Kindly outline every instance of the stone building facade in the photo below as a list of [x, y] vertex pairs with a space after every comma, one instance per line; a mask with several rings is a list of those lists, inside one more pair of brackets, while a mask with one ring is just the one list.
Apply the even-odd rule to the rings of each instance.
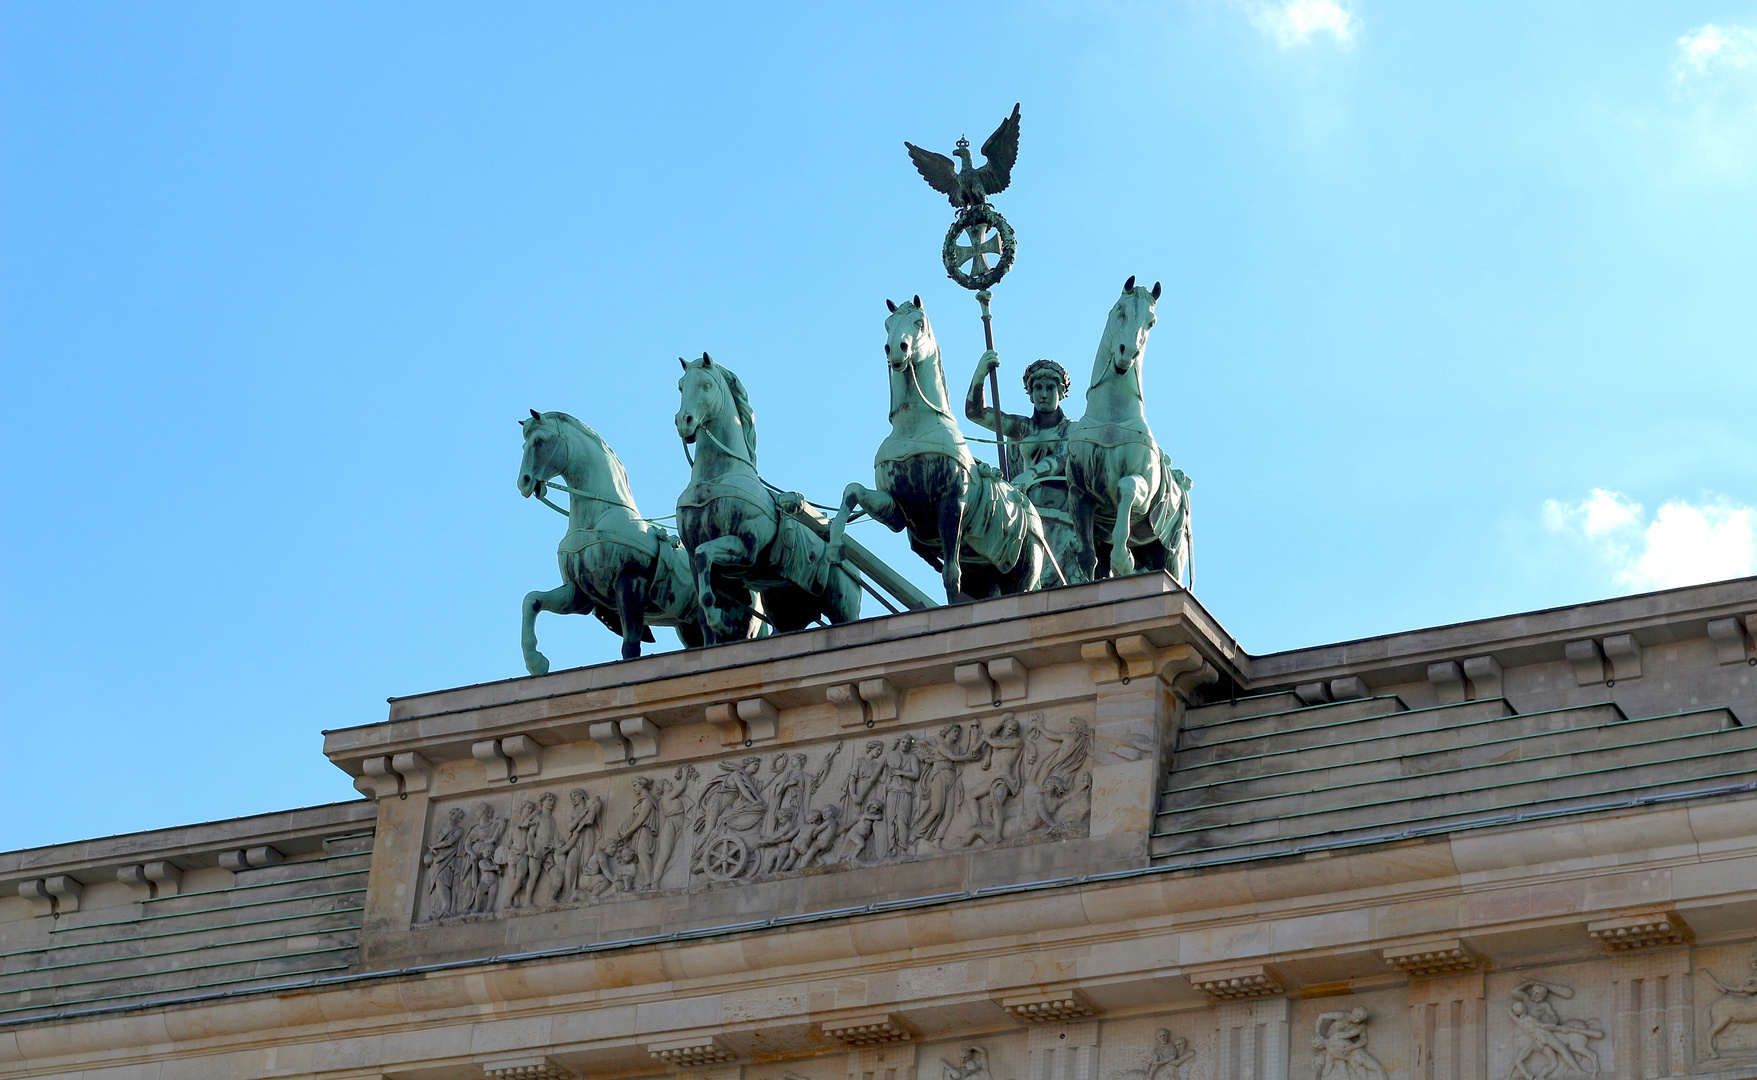
[[386, 722], [325, 733], [324, 751], [367, 798], [282, 813], [0, 854], [0, 1078], [428, 1080], [674, 1076], [715, 1080], [1536, 1080], [1757, 1076], [1757, 578], [1263, 655], [1249, 655], [1170, 577], [1145, 575], [393, 700]]

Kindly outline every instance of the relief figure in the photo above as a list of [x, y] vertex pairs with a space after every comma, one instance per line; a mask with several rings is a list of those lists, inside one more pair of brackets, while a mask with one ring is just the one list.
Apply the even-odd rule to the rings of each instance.
[[657, 883], [653, 870], [661, 817], [659, 802], [654, 793], [654, 783], [650, 776], [636, 776], [629, 782], [635, 796], [635, 802], [626, 821], [616, 836], [617, 841], [626, 845], [636, 858], [637, 868], [635, 889], [645, 890], [655, 887]]
[[569, 794], [573, 817], [557, 851], [557, 858], [561, 865], [561, 883], [562, 895], [569, 899], [582, 899], [582, 878], [586, 861], [596, 852], [600, 822], [603, 811], [603, 798], [590, 795], [584, 788], [575, 788]]
[[519, 906], [522, 893], [531, 876], [531, 861], [529, 856], [530, 834], [534, 825], [537, 808], [534, 802], [528, 800], [520, 805], [517, 816], [506, 833], [505, 842], [496, 849], [493, 860], [501, 867], [501, 906], [508, 908]]
[[525, 906], [552, 903], [561, 898], [562, 878], [560, 862], [557, 852], [561, 841], [561, 830], [553, 815], [558, 802], [558, 796], [553, 792], [545, 792], [539, 797], [537, 808], [529, 828], [528, 855], [530, 862], [530, 873], [526, 888]]
[[428, 872], [428, 919], [444, 918], [454, 913], [454, 897], [466, 852], [461, 847], [465, 832], [462, 823], [466, 815], [462, 807], [452, 807], [448, 813], [448, 824], [430, 844], [423, 856], [423, 863], [430, 868]]
[[476, 806], [476, 819], [464, 841], [466, 853], [458, 886], [453, 895], [462, 899], [455, 914], [491, 912], [496, 909], [499, 899], [499, 866], [495, 856], [508, 824], [507, 819], [497, 819], [492, 804], [484, 802]]
[[660, 781], [658, 793], [660, 820], [657, 846], [653, 862], [656, 884], [664, 879], [685, 829], [688, 815], [693, 806], [688, 797], [688, 787], [700, 775], [694, 765], [686, 765], [678, 768], [672, 778]]
[[1168, 1029], [1161, 1028], [1157, 1031], [1151, 1055], [1141, 1068], [1115, 1071], [1111, 1074], [1111, 1080], [1181, 1080], [1183, 1067], [1196, 1057], [1196, 1051], [1189, 1046], [1188, 1040], [1182, 1037], [1172, 1037]]
[[1366, 1050], [1368, 1010], [1362, 1005], [1346, 1012], [1336, 1011], [1321, 1013], [1316, 1021], [1312, 1047], [1317, 1052], [1314, 1058], [1314, 1080], [1389, 1080], [1381, 1064]]
[[948, 1060], [942, 1059], [945, 1080], [993, 1080], [988, 1065], [988, 1054], [982, 1046], [971, 1046], [966, 1049], [959, 1063], [955, 1064]]
[[915, 740], [910, 734], [904, 734], [896, 739], [885, 759], [886, 784], [885, 803], [885, 834], [882, 846], [885, 857], [896, 857], [908, 854], [913, 843], [912, 832], [916, 787], [922, 773], [921, 757], [915, 752]]
[[[1605, 1033], [1597, 1020], [1561, 1019], [1551, 999], [1571, 1000], [1575, 991], [1564, 986], [1531, 980], [1514, 987], [1508, 1012], [1519, 1032], [1513, 1053], [1513, 1066], [1508, 1079], [1543, 1080], [1564, 1073], [1587, 1077], [1595, 1077], [1600, 1069], [1600, 1060], [1590, 1041], [1603, 1038]], [[1534, 1056], [1542, 1059], [1535, 1070], [1531, 1067]]]
[[[911, 829], [911, 842], [926, 840], [937, 846], [942, 844], [955, 807], [958, 764], [942, 753], [940, 746], [930, 736], [921, 746], [922, 774], [917, 786], [916, 807]], [[957, 747], [959, 725], [951, 725], [940, 733], [947, 746]]]
[[1730, 1028], [1739, 1025], [1757, 1024], [1757, 955], [1750, 960], [1752, 973], [1744, 982], [1734, 986], [1724, 983], [1710, 971], [1704, 968], [1704, 973], [1722, 994], [1708, 1006], [1709, 1026], [1707, 1037], [1707, 1057], [1717, 1059], [1720, 1055], [1716, 1039]]

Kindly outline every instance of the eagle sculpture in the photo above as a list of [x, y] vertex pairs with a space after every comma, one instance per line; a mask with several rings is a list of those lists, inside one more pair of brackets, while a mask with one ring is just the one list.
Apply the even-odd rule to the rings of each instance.
[[1005, 190], [1010, 182], [1010, 172], [1017, 158], [1021, 108], [1016, 103], [1013, 111], [980, 147], [986, 163], [980, 168], [974, 166], [967, 139], [962, 137], [957, 141], [955, 153], [962, 163], [961, 167], [950, 158], [905, 142], [906, 147], [917, 170], [934, 189], [946, 194], [953, 206], [962, 209], [984, 205], [988, 197]]

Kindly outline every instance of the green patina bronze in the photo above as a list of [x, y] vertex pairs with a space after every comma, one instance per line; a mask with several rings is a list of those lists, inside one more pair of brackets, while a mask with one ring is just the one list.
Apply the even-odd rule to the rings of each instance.
[[1022, 373], [1032, 412], [1012, 415], [1001, 408], [990, 291], [1013, 267], [1017, 244], [1011, 227], [988, 200], [1009, 186], [1018, 151], [1021, 109], [1018, 105], [983, 144], [980, 168], [961, 137], [951, 158], [905, 143], [917, 171], [956, 208], [940, 254], [948, 277], [976, 293], [986, 345], [965, 395], [964, 417], [996, 434], [999, 469], [976, 461], [954, 415], [939, 349], [919, 297], [890, 309], [886, 324], [891, 431], [874, 455], [874, 487], [849, 484], [831, 521], [800, 495], [770, 485], [757, 471], [755, 415], [739, 377], [707, 356], [683, 363], [675, 427], [691, 463], [691, 479], [677, 500], [677, 533], [639, 515], [620, 461], [593, 429], [563, 412], [536, 413], [520, 423], [526, 440], [518, 490], [546, 502], [549, 488], [569, 494], [568, 529], [557, 550], [564, 585], [526, 595], [521, 638], [528, 671], [541, 675], [550, 665], [536, 646], [535, 618], [538, 612], [592, 613], [623, 638], [622, 657], [636, 657], [654, 625], [673, 626], [686, 647], [857, 619], [863, 588], [891, 610], [932, 607], [933, 601], [847, 534], [847, 525], [863, 513], [909, 536], [911, 548], [941, 573], [948, 602], [1012, 593], [1162, 569], [1184, 579], [1191, 557], [1190, 481], [1160, 448], [1145, 418], [1142, 366], [1161, 286], [1138, 287], [1131, 276], [1105, 322], [1086, 393], [1086, 414], [1074, 422], [1063, 411], [1071, 380], [1060, 363], [1038, 359]]
[[593, 614], [623, 640], [623, 659], [639, 656], [641, 641], [653, 641], [650, 625], [673, 626], [686, 646], [701, 645], [695, 577], [678, 539], [639, 514], [623, 465], [608, 444], [590, 427], [564, 412], [532, 413], [521, 425], [525, 445], [517, 483], [521, 496], [544, 498], [552, 486], [569, 495], [568, 528], [556, 550], [563, 584], [554, 590], [529, 592], [523, 601], [521, 642], [528, 672], [546, 674], [550, 662], [538, 649], [534, 620], [540, 611]]
[[1181, 580], [1189, 552], [1188, 477], [1170, 467], [1170, 458], [1160, 449], [1145, 419], [1142, 371], [1148, 336], [1157, 319], [1154, 310], [1162, 288], [1138, 286], [1131, 275], [1106, 320], [1086, 395], [1086, 413], [1067, 434], [1067, 460], [1076, 530], [1082, 546], [1082, 563], [1093, 576], [1125, 576], [1141, 570], [1168, 569]]
[[1071, 384], [1064, 368], [1053, 360], [1039, 359], [1025, 369], [1023, 381], [1034, 410], [1029, 416], [1006, 413], [984, 401], [984, 380], [993, 381], [1001, 360], [992, 349], [983, 354], [972, 377], [965, 401], [966, 418], [994, 432], [1004, 440], [1007, 457], [1005, 471], [1037, 509], [1048, 541], [1069, 584], [1089, 580], [1075, 526], [1066, 470], [1066, 439], [1072, 423], [1061, 407]]

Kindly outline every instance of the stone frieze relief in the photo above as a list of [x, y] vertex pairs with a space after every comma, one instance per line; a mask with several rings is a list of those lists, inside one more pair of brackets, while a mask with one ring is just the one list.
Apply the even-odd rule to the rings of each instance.
[[854, 737], [801, 750], [787, 749], [507, 795], [484, 797], [438, 806], [423, 855], [423, 884], [417, 918], [423, 921], [564, 904], [589, 903], [620, 894], [685, 888], [826, 869], [876, 865], [988, 845], [1023, 843], [1085, 834], [1090, 812], [1091, 729], [1085, 718], [1008, 713], [991, 720], [948, 724], [933, 731]]

